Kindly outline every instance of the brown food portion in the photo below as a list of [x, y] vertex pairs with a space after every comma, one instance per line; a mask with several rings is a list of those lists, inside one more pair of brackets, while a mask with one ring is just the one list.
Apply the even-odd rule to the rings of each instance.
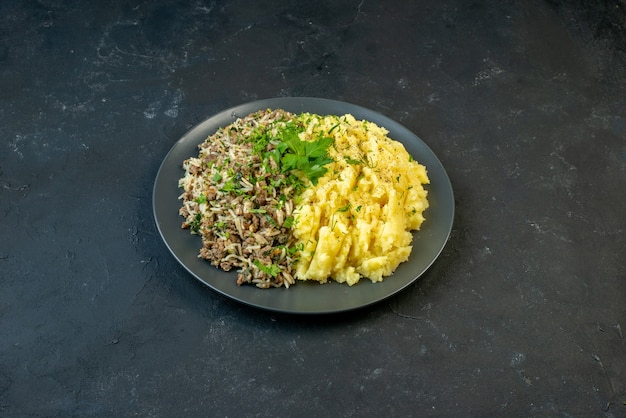
[[[199, 255], [215, 266], [227, 271], [239, 268], [237, 284], [252, 283], [261, 288], [288, 286], [294, 283], [293, 268], [297, 260], [294, 255], [293, 247], [296, 241], [286, 221], [293, 216], [295, 192], [289, 188], [275, 186], [285, 184], [286, 176], [279, 171], [274, 160], [270, 158], [263, 161], [254, 151], [250, 136], [256, 133], [271, 130], [274, 124], [290, 120], [293, 115], [281, 110], [267, 110], [251, 114], [218, 131], [199, 146], [198, 158], [190, 158], [183, 163], [186, 173], [180, 184], [184, 191], [181, 197], [183, 204], [179, 212], [185, 219], [181, 227], [190, 229], [202, 237], [202, 246]], [[271, 151], [275, 146], [271, 141], [264, 151]]]

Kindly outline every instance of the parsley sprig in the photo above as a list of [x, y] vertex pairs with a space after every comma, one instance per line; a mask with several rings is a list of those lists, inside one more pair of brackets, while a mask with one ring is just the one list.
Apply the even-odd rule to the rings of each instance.
[[[297, 183], [297, 178], [289, 174], [296, 170], [302, 173], [310, 180], [313, 185], [317, 185], [318, 179], [327, 173], [326, 165], [334, 161], [328, 154], [328, 149], [334, 142], [331, 137], [321, 136], [313, 141], [305, 141], [300, 139], [299, 135], [306, 128], [295, 121], [289, 121], [278, 126], [274, 135], [269, 134], [271, 130], [253, 132], [251, 136], [254, 152], [261, 156], [265, 164], [269, 158], [273, 158], [278, 164], [282, 173], [286, 174], [291, 183]], [[268, 152], [268, 145], [274, 144], [274, 149]]]
[[299, 129], [292, 125], [288, 125], [280, 133], [280, 140], [276, 148], [280, 154], [280, 164], [283, 172], [287, 172], [293, 170], [298, 170], [305, 174], [312, 184], [316, 185], [319, 178], [323, 176], [327, 171], [326, 165], [334, 161], [328, 155], [328, 148], [333, 143], [333, 139], [328, 137], [321, 137], [314, 141], [304, 141], [299, 138]]

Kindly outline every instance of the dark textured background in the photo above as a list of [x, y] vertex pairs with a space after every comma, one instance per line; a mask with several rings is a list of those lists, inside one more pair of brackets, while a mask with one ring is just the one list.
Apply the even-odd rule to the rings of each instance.
[[[626, 198], [626, 3], [622, 1], [367, 1], [65, 1], [0, 2], [0, 415], [5, 416], [383, 416], [626, 416], [626, 243], [624, 238]], [[248, 101], [275, 96], [315, 96], [341, 100], [371, 108], [401, 122], [428, 143], [446, 167], [455, 191], [457, 210], [451, 238], [440, 258], [419, 282], [397, 296], [369, 308], [338, 316], [304, 317], [275, 314], [242, 306], [203, 287], [179, 266], [160, 239], [152, 218], [151, 195], [155, 175], [168, 150], [186, 130], [214, 113]]]

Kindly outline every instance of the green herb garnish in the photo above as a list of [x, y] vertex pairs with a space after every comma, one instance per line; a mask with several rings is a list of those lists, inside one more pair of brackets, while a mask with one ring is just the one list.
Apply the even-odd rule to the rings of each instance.
[[338, 212], [346, 212], [350, 210], [351, 206], [351, 204], [349, 203], [344, 206], [337, 209]]
[[290, 228], [294, 225], [295, 221], [295, 218], [292, 216], [287, 216], [284, 221], [282, 226], [285, 228]]
[[200, 213], [196, 213], [195, 217], [194, 215], [194, 220], [190, 223], [190, 227], [193, 232], [198, 233], [200, 229], [202, 218], [202, 214]]
[[333, 143], [333, 139], [328, 137], [322, 137], [315, 141], [302, 141], [298, 136], [299, 131], [295, 127], [288, 125], [281, 133], [281, 142], [276, 146], [281, 154], [280, 162], [282, 171], [298, 170], [305, 174], [315, 186], [320, 178], [328, 171], [325, 165], [334, 161], [328, 156], [328, 147]]
[[278, 266], [274, 264], [266, 265], [261, 262], [258, 260], [254, 260], [253, 263], [260, 270], [269, 275], [273, 277], [277, 277], [278, 273], [282, 270]]
[[349, 156], [344, 156], [345, 160], [348, 164], [355, 165], [359, 165], [363, 163], [361, 160], [358, 160], [354, 159]]

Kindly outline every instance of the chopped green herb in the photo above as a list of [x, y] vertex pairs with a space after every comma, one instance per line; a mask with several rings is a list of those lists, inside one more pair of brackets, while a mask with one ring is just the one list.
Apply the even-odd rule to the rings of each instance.
[[273, 277], [277, 277], [278, 273], [282, 270], [278, 266], [274, 264], [270, 264], [269, 266], [264, 264], [258, 260], [254, 260], [253, 263], [260, 270]]
[[284, 181], [285, 180], [278, 178], [280, 179], [273, 180], [275, 179], [270, 180], [271, 186], [276, 189], [279, 190], [281, 187]]
[[340, 123], [338, 123], [334, 125], [328, 132], [329, 134], [338, 127], [340, 126]]
[[193, 200], [195, 201], [195, 202], [200, 204], [208, 202], [207, 201], [207, 197], [203, 194], [200, 195], [200, 196]]
[[284, 245], [280, 245], [276, 248], [285, 249], [290, 256], [294, 256], [295, 254], [304, 250], [304, 243], [298, 243], [291, 247], [289, 247]]
[[275, 220], [270, 214], [266, 213], [265, 214], [265, 218], [270, 225], [277, 227], [279, 226]]
[[338, 212], [346, 212], [350, 210], [351, 206], [351, 204], [349, 203], [344, 206], [337, 209]]
[[292, 216], [287, 216], [284, 221], [282, 226], [285, 228], [292, 228], [295, 222], [295, 218]]
[[190, 227], [193, 232], [198, 233], [200, 229], [202, 218], [202, 214], [200, 213], [196, 213], [195, 217], [194, 215], [194, 220], [191, 222]]
[[353, 165], [359, 165], [363, 163], [363, 161], [354, 159], [349, 156], [346, 156], [344, 157], [347, 163]]
[[240, 185], [237, 183], [232, 180], [234, 179], [231, 179], [226, 182], [222, 188], [220, 188], [220, 191], [227, 192], [232, 192], [236, 191], [240, 189]]

